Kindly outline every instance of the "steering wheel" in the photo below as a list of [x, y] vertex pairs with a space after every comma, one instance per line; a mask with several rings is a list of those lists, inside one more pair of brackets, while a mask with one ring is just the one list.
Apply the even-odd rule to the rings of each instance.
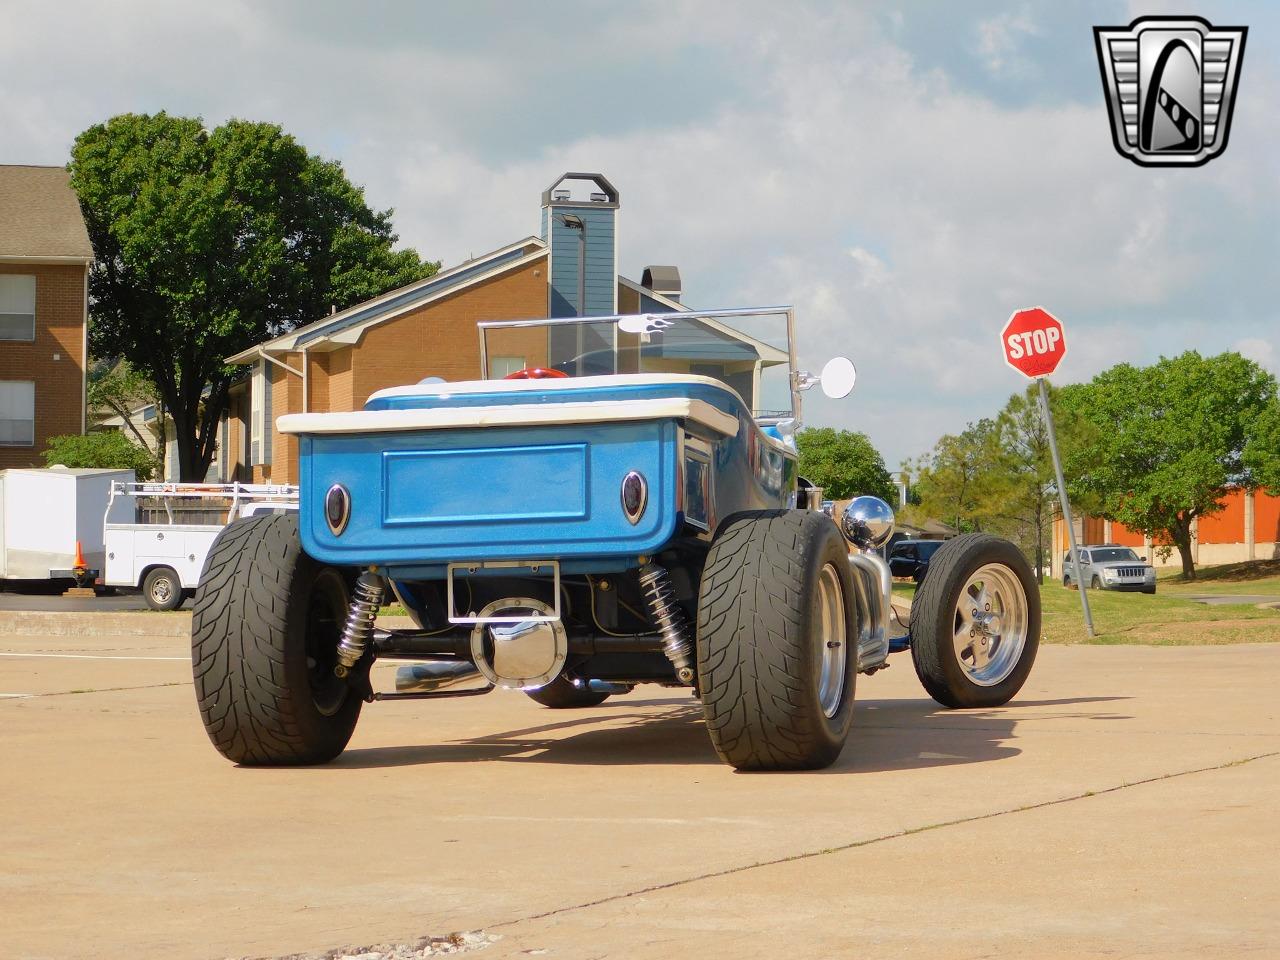
[[567, 373], [553, 368], [535, 367], [527, 367], [518, 371], [513, 372], [505, 376], [504, 379], [516, 380], [552, 378], [565, 378], [569, 376]]

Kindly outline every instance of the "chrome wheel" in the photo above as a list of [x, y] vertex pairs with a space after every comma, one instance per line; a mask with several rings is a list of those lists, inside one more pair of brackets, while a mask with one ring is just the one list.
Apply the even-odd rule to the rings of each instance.
[[954, 617], [954, 651], [959, 663], [969, 680], [981, 686], [994, 686], [1008, 677], [1018, 664], [1027, 640], [1029, 623], [1028, 602], [1023, 586], [1012, 570], [1002, 564], [983, 565], [971, 575], [960, 594]]
[[159, 577], [153, 583], [150, 591], [151, 599], [157, 604], [162, 605], [166, 604], [172, 599], [174, 592], [174, 586], [171, 580], [166, 577]]
[[819, 639], [822, 645], [819, 679], [819, 702], [826, 718], [834, 717], [841, 707], [847, 668], [848, 651], [846, 631], [844, 598], [838, 573], [831, 564], [826, 564], [820, 573], [817, 592]]

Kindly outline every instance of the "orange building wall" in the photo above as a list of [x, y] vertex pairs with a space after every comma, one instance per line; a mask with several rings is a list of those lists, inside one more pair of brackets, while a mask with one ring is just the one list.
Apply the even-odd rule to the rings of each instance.
[[1260, 492], [1255, 494], [1255, 538], [1258, 543], [1280, 543], [1280, 495], [1265, 495]]
[[1225, 507], [1220, 512], [1200, 518], [1198, 522], [1198, 539], [1201, 544], [1244, 543], [1244, 493], [1238, 490], [1224, 498]]

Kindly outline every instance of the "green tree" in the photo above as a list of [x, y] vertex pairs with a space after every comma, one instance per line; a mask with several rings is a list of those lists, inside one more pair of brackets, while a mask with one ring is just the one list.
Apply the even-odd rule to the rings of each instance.
[[874, 495], [893, 502], [897, 490], [880, 455], [864, 433], [827, 428], [809, 428], [797, 433], [796, 438], [799, 454], [799, 473], [815, 485], [823, 487], [827, 498], [839, 500], [861, 495]]
[[941, 520], [964, 532], [990, 530], [997, 515], [993, 508], [1003, 484], [997, 465], [1000, 456], [999, 431], [996, 419], [985, 418], [967, 426], [960, 434], [941, 436], [931, 452], [907, 467], [913, 478], [912, 489], [919, 501], [919, 513]]
[[78, 435], [66, 435], [50, 437], [43, 455], [48, 466], [59, 465], [75, 468], [133, 469], [138, 480], [150, 480], [154, 475], [157, 464], [150, 450], [131, 441], [122, 433], [115, 431]]
[[1280, 396], [1265, 407], [1254, 424], [1244, 452], [1244, 463], [1258, 483], [1276, 495], [1280, 495]]
[[1144, 368], [1122, 363], [1100, 374], [1089, 383], [1067, 387], [1060, 392], [1062, 406], [1087, 425], [1066, 457], [1066, 474], [1071, 488], [1096, 499], [1095, 511], [1132, 529], [1165, 535], [1179, 552], [1185, 577], [1195, 578], [1191, 547], [1192, 526], [1196, 519], [1221, 510], [1223, 493], [1231, 486], [1254, 488], [1265, 480], [1254, 461], [1266, 461], [1260, 452], [1250, 459], [1244, 455], [1252, 440], [1257, 451], [1259, 425], [1275, 403], [1276, 381], [1257, 364], [1233, 352], [1207, 358], [1191, 351]]
[[138, 407], [159, 401], [152, 384], [125, 361], [98, 360], [91, 363], [87, 373], [87, 402], [90, 413], [113, 414], [123, 419], [125, 429], [135, 437], [138, 444], [147, 445], [147, 440], [132, 419], [131, 415]]
[[423, 262], [414, 250], [395, 250], [390, 210], [374, 212], [337, 163], [314, 156], [276, 125], [234, 119], [209, 132], [200, 119], [161, 114], [122, 115], [83, 131], [75, 141], [70, 169], [96, 254], [90, 277], [91, 316], [90, 341], [94, 355], [121, 357], [151, 381], [174, 425], [181, 479], [202, 479], [215, 452], [218, 422], [227, 408], [229, 387], [236, 373], [223, 359], [271, 336], [437, 271], [438, 263]]
[[1010, 526], [1009, 534], [1032, 560], [1038, 576], [1042, 579], [1047, 566], [1046, 545], [1054, 516], [1055, 478], [1047, 428], [1040, 405], [1037, 386], [1031, 385], [1024, 393], [1012, 395], [997, 420], [998, 469], [1002, 471], [1003, 483], [994, 482], [996, 501], [988, 505], [988, 511], [1004, 519]]

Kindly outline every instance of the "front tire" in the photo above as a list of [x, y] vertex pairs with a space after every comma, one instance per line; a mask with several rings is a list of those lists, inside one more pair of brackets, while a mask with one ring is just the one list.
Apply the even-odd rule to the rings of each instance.
[[843, 748], [851, 727], [856, 676], [857, 638], [852, 574], [844, 541], [833, 522], [823, 514], [806, 511], [781, 511], [739, 515], [726, 522], [713, 543], [702, 574], [697, 623], [698, 680], [708, 732], [720, 758], [740, 770], [816, 769], [833, 764]]
[[199, 709], [209, 739], [225, 758], [244, 765], [301, 765], [325, 763], [342, 753], [352, 734], [363, 703], [347, 681], [334, 676], [337, 647], [348, 605], [347, 583], [337, 569], [319, 564], [301, 550], [297, 514], [265, 514], [233, 522], [218, 535], [210, 551], [195, 597], [192, 631], [192, 664]]
[[143, 582], [142, 588], [144, 599], [151, 609], [159, 611], [173, 611], [181, 606], [186, 596], [182, 587], [181, 581], [176, 571], [168, 567], [158, 567], [149, 571]]
[[1022, 687], [1034, 663], [1040, 637], [1041, 615], [1038, 589], [1026, 559], [1016, 546], [1005, 540], [982, 533], [957, 537], [942, 546], [931, 561], [932, 572], [915, 597], [911, 620], [911, 650], [917, 675], [932, 699], [947, 707], [994, 707], [1008, 702]]

